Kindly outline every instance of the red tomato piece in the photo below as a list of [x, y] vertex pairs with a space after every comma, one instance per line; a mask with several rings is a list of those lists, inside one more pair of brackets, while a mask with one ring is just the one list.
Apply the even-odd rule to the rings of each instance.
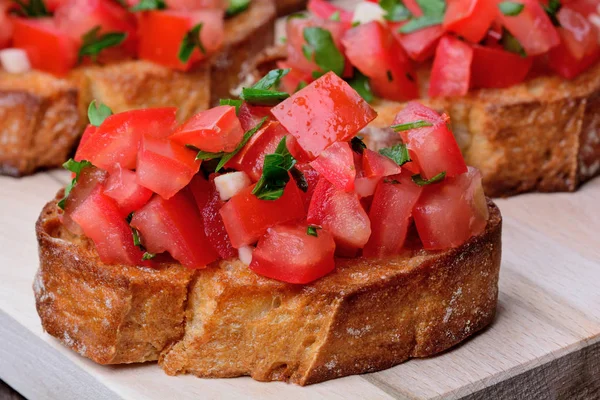
[[[167, 67], [179, 70], [186, 71], [190, 69], [194, 62], [204, 59], [210, 54], [221, 47], [224, 37], [223, 10], [207, 9], [205, 10], [188, 12], [184, 11], [149, 11], [142, 13], [138, 20], [138, 28], [139, 42], [138, 53], [140, 58], [158, 63]], [[198, 48], [194, 50], [189, 60], [184, 63], [178, 57], [179, 49], [183, 39], [190, 30], [199, 23], [203, 23], [200, 32], [200, 39], [206, 51], [204, 55]]]
[[309, 0], [307, 5], [307, 9], [314, 15], [319, 18], [325, 20], [329, 20], [335, 13], [339, 13], [340, 21], [344, 23], [349, 26], [352, 24], [353, 14], [352, 12], [336, 6], [324, 0]]
[[249, 268], [258, 274], [264, 276], [284, 282], [298, 284], [306, 284], [326, 275], [335, 269], [334, 253], [335, 249], [335, 243], [330, 233], [325, 230], [317, 230], [317, 236], [307, 235], [307, 226], [303, 225], [295, 226], [280, 226], [269, 228], [266, 234], [260, 239], [256, 248], [253, 253], [252, 259]]
[[226, 165], [226, 167], [246, 172], [253, 181], [259, 180], [263, 170], [264, 159], [267, 154], [274, 153], [282, 138], [288, 134], [278, 121], [269, 121], [264, 124], [262, 128], [254, 134], [248, 142]]
[[177, 128], [170, 138], [174, 142], [184, 145], [191, 145], [203, 151], [216, 153], [221, 152], [230, 152], [234, 150], [241, 141], [244, 134], [244, 131], [237, 116], [235, 107], [225, 105], [212, 108], [196, 114]]
[[111, 173], [106, 182], [104, 194], [115, 200], [124, 217], [128, 215], [132, 212], [140, 208], [148, 202], [152, 196], [153, 192], [137, 183], [136, 173], [132, 171], [119, 167]]
[[440, 39], [444, 35], [444, 30], [441, 25], [436, 25], [428, 27], [406, 34], [401, 33], [397, 30], [407, 22], [403, 22], [390, 24], [392, 32], [410, 58], [418, 62], [424, 62], [433, 56]]
[[0, 1], [0, 49], [8, 47], [11, 41], [13, 34], [13, 27], [12, 20], [9, 16], [9, 11], [12, 5], [12, 2], [5, 0]]
[[[300, 86], [301, 85], [306, 85], [310, 83], [314, 80], [311, 74], [304, 71], [298, 68], [292, 66], [286, 62], [282, 61], [277, 61], [277, 67], [281, 69], [285, 69], [289, 68], [290, 72], [282, 78], [280, 83], [281, 89], [291, 95], [295, 93]], [[351, 63], [346, 64], [352, 68]]]
[[173, 130], [177, 123], [175, 116], [177, 109], [173, 107], [156, 108], [133, 110], [112, 115], [105, 119], [101, 126], [94, 131], [89, 130], [89, 137], [80, 143], [75, 159], [79, 161], [83, 159], [90, 161], [96, 166], [109, 171], [115, 168], [117, 164], [126, 169], [135, 169], [138, 150], [141, 139], [144, 134], [156, 137], [166, 137]]
[[25, 50], [27, 54], [32, 67], [36, 69], [51, 73], [55, 75], [62, 76], [66, 75], [76, 64], [78, 51], [76, 43], [67, 35], [58, 29], [52, 19], [48, 18], [27, 19], [15, 18], [13, 21], [14, 34], [13, 39], [13, 47]]
[[383, 257], [396, 255], [400, 252], [404, 244], [411, 221], [412, 211], [420, 196], [423, 189], [412, 181], [410, 172], [403, 173], [380, 181], [375, 192], [369, 215], [371, 223], [372, 233], [363, 251], [364, 257]]
[[356, 153], [354, 153], [354, 163], [356, 171], [355, 188], [355, 193], [361, 198], [361, 202], [365, 198], [373, 196], [377, 185], [381, 178], [381, 176], [377, 176], [367, 177], [366, 173], [363, 167], [363, 156]]
[[238, 113], [238, 117], [240, 121], [242, 127], [245, 132], [253, 128], [265, 117], [272, 118], [271, 111], [270, 113], [271, 107], [261, 106], [254, 106], [244, 102], [240, 107]]
[[62, 222], [65, 227], [74, 234], [80, 235], [84, 234], [79, 225], [72, 220], [71, 216], [76, 209], [82, 204], [96, 187], [104, 183], [107, 177], [107, 172], [92, 166], [83, 169], [80, 173], [76, 184], [71, 191], [65, 202], [64, 213], [62, 217]]
[[187, 185], [198, 171], [200, 166], [200, 161], [195, 160], [195, 152], [171, 141], [167, 139], [157, 139], [144, 134], [138, 154], [136, 171], [138, 183], [158, 194], [163, 198], [168, 199], [174, 195]]
[[404, 4], [415, 17], [419, 17], [423, 15], [423, 13], [417, 1], [418, 0], [403, 0]]
[[190, 192], [183, 190], [167, 200], [155, 195], [144, 207], [135, 212], [130, 225], [140, 232], [140, 238], [145, 248], [152, 253], [162, 253], [166, 251], [175, 259], [188, 268], [195, 269], [205, 268], [208, 264], [218, 259], [218, 255], [213, 249], [205, 235], [201, 215]]
[[251, 193], [255, 185], [246, 188], [232, 198], [221, 208], [220, 213], [233, 247], [237, 248], [254, 243], [272, 226], [292, 221], [302, 220], [306, 215], [300, 192], [292, 179], [284, 190], [284, 194], [279, 199], [271, 201], [261, 200]]
[[379, 96], [389, 100], [402, 101], [418, 97], [418, 91], [415, 72], [407, 55], [395, 39], [387, 27], [376, 21], [359, 25], [347, 31], [343, 38], [342, 42], [346, 49], [346, 54], [351, 63], [359, 70], [370, 79], [370, 83], [375, 93]]
[[270, 111], [289, 133], [295, 137], [299, 145], [307, 154], [312, 159], [316, 158], [324, 150], [336, 141], [347, 141], [374, 119], [378, 116], [365, 100], [344, 81], [333, 73], [329, 72], [276, 106]]
[[366, 177], [370, 178], [375, 177], [381, 177], [399, 174], [401, 172], [401, 168], [391, 159], [369, 149], [364, 149], [362, 160], [362, 164]]
[[71, 215], [72, 219], [80, 226], [86, 236], [92, 240], [100, 258], [105, 264], [145, 265], [149, 263], [141, 261], [143, 254], [139, 248], [134, 246], [132, 232], [114, 200], [103, 194], [104, 186], [100, 184], [95, 187], [84, 201]]
[[80, 154], [80, 148], [84, 148], [86, 147], [85, 143], [92, 137], [94, 137], [96, 133], [97, 127], [90, 124], [89, 123], [83, 133], [78, 146], [74, 160], [80, 161], [84, 159]]
[[466, 43], [458, 39], [451, 36], [444, 36], [440, 41], [437, 48], [430, 78], [430, 85], [428, 93], [430, 97], [449, 96], [461, 96], [467, 94], [469, 89], [470, 83], [471, 67], [473, 56], [473, 48]]
[[517, 16], [508, 16], [498, 11], [498, 17], [501, 22], [519, 42], [523, 47], [527, 55], [531, 56], [545, 53], [560, 43], [560, 38], [558, 33], [544, 9], [538, 0], [521, 0], [520, 3], [524, 5], [523, 9]]
[[563, 9], [566, 8], [577, 12], [583, 15], [587, 18], [594, 14], [600, 15], [600, 10], [598, 0], [575, 0], [573, 1], [563, 1]]
[[321, 178], [315, 189], [308, 212], [307, 223], [321, 226], [332, 234], [337, 246], [336, 254], [353, 257], [367, 242], [371, 234], [371, 228], [369, 219], [356, 194], [336, 189], [327, 179]]
[[354, 190], [354, 182], [356, 175], [356, 170], [354, 166], [354, 161], [353, 152], [350, 146], [347, 142], [336, 142], [322, 152], [320, 156], [310, 163], [311, 167], [319, 173], [339, 190], [350, 192]]
[[524, 81], [533, 64], [533, 57], [523, 57], [519, 55], [505, 50], [501, 48], [493, 48], [474, 45], [473, 59], [471, 67], [471, 86], [475, 88], [505, 88], [515, 85]]
[[225, 203], [221, 199], [219, 194], [214, 185], [214, 174], [210, 178], [210, 182], [206, 180], [198, 173], [190, 183], [189, 187], [195, 199], [201, 214], [204, 226], [204, 232], [208, 241], [221, 258], [226, 259], [232, 258], [238, 255], [238, 252], [232, 245], [224, 225], [223, 220], [219, 212]]
[[318, 182], [320, 178], [320, 174], [316, 170], [311, 167], [309, 163], [296, 163], [296, 168], [303, 174], [308, 186], [307, 192], [301, 192], [306, 211], [308, 210], [314, 191]]
[[468, 172], [443, 181], [439, 183], [426, 186], [413, 211], [415, 223], [424, 248], [429, 249], [446, 249], [460, 246], [472, 236], [480, 234], [486, 227], [489, 214], [486, 201], [481, 182], [481, 174], [477, 169], [469, 167]]
[[434, 111], [416, 102], [410, 102], [404, 109], [397, 114], [393, 124], [401, 124], [423, 120], [432, 124], [432, 126], [419, 128], [400, 132], [401, 137], [411, 152], [411, 156], [417, 163], [421, 170], [421, 175], [426, 179], [430, 179], [442, 172], [446, 172], [447, 178], [467, 172], [466, 164], [454, 137], [448, 127], [445, 119]]
[[446, 31], [453, 32], [473, 43], [478, 43], [483, 39], [495, 18], [498, 12], [498, 5], [497, 1], [489, 0], [454, 0], [448, 2], [446, 12], [444, 17], [443, 26]]
[[567, 79], [572, 79], [588, 69], [595, 64], [600, 58], [600, 49], [597, 47], [582, 58], [576, 59], [565, 44], [561, 43], [558, 47], [553, 48], [549, 53], [549, 67], [558, 74]]

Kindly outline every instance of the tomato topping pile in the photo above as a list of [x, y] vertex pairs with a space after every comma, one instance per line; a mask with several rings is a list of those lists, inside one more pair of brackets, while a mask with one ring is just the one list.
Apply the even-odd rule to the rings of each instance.
[[[402, 102], [420, 97], [419, 87], [427, 88], [429, 97], [464, 96], [470, 89], [489, 88], [506, 88], [524, 81], [542, 71], [552, 71], [568, 80], [574, 78], [595, 64], [600, 58], [600, 8], [597, 0], [517, 0], [513, 1], [491, 0], [366, 0], [358, 4], [353, 12], [339, 8], [323, 0], [308, 0], [309, 15], [295, 15], [287, 20], [287, 59], [279, 63], [280, 68], [292, 68], [291, 73], [281, 82], [281, 89], [291, 94], [331, 70], [342, 77], [369, 102], [375, 97]], [[427, 84], [419, 84], [417, 71], [425, 67], [432, 69]]]
[[90, 122], [75, 157], [64, 165], [73, 173], [73, 181], [58, 204], [64, 226], [74, 234], [86, 236], [94, 242], [100, 258], [104, 263], [152, 266], [170, 259], [197, 270], [221, 259], [238, 258], [257, 274], [294, 284], [306, 284], [335, 270], [335, 257], [393, 257], [405, 251], [405, 242], [421, 243], [425, 249], [440, 250], [456, 247], [486, 229], [488, 210], [479, 172], [467, 166], [448, 127], [448, 117], [414, 102], [398, 114], [391, 128], [397, 131], [402, 143], [376, 151], [367, 148], [357, 135], [377, 114], [349, 84], [330, 71], [292, 96], [275, 90], [290, 70], [274, 70], [252, 87], [242, 89], [242, 100], [222, 100], [222, 105], [198, 114], [178, 125], [172, 107], [129, 111], [113, 115], [105, 105], [92, 103], [88, 111]]
[[73, 67], [83, 63], [106, 62], [135, 58], [147, 60], [176, 70], [187, 71], [198, 62], [207, 58], [221, 48], [224, 38], [224, 19], [243, 11], [248, 7], [250, 0], [232, 2], [217, 0], [133, 0], [124, 2], [112, 0], [33, 0], [21, 2], [10, 0], [0, 0], [0, 49], [12, 47], [24, 50], [33, 68], [64, 77]]

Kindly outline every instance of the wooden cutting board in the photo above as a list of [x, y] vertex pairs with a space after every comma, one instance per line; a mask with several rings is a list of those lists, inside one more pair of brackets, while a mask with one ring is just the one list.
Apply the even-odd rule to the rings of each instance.
[[339, 379], [302, 388], [282, 383], [260, 383], [247, 378], [225, 379], [199, 379], [191, 376], [167, 377], [155, 364], [109, 367], [96, 365], [65, 348], [56, 340], [43, 333], [35, 309], [31, 286], [38, 263], [34, 224], [42, 207], [69, 178], [67, 173], [56, 171], [19, 179], [0, 177], [0, 204], [3, 211], [0, 229], [0, 378], [30, 399], [116, 399], [170, 399], [227, 398], [318, 399], [322, 398], [365, 399], [411, 399], [454, 398], [493, 399], [497, 398], [542, 399], [600, 398], [600, 178], [588, 183], [578, 193], [531, 194], [497, 201], [504, 216], [503, 248], [498, 315], [492, 326], [461, 345], [439, 356], [411, 361], [381, 372]]

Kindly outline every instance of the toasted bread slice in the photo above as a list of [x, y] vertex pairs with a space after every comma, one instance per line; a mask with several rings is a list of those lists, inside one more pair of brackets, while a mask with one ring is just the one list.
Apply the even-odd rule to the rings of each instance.
[[306, 0], [276, 0], [277, 12], [277, 16], [282, 16], [297, 12], [305, 8], [308, 1]]
[[486, 230], [458, 248], [444, 251], [407, 250], [404, 254], [388, 259], [338, 259], [334, 272], [308, 285], [287, 284], [256, 275], [238, 260], [221, 261], [203, 270], [191, 271], [176, 265], [166, 265], [157, 269], [127, 266], [108, 266], [100, 261], [90, 240], [72, 235], [61, 225], [55, 200], [46, 205], [36, 225], [41, 264], [34, 283], [37, 310], [45, 330], [82, 355], [102, 364], [143, 362], [157, 359], [168, 374], [192, 373], [202, 377], [231, 377], [247, 375], [262, 381], [281, 380], [305, 385], [343, 376], [388, 368], [411, 357], [427, 357], [449, 348], [491, 323], [496, 309], [501, 251], [501, 217], [496, 205], [488, 201], [490, 215]]
[[[571, 81], [555, 76], [541, 76], [506, 89], [491, 89], [473, 90], [465, 97], [426, 99], [429, 74], [428, 67], [419, 71], [420, 90], [422, 97], [419, 101], [427, 106], [448, 114], [451, 118], [452, 129], [461, 148], [467, 164], [478, 168], [483, 173], [483, 184], [487, 195], [494, 197], [511, 195], [532, 191], [548, 192], [576, 190], [579, 185], [600, 174], [600, 63]], [[380, 116], [365, 129], [366, 141], [374, 148], [388, 146], [399, 140], [399, 136], [388, 128], [405, 103], [378, 100], [372, 104]], [[275, 67], [275, 62], [286, 57], [285, 48], [281, 47], [266, 49], [255, 61], [254, 76], [259, 77], [262, 72]]]
[[217, 102], [219, 98], [228, 97], [231, 89], [238, 85], [244, 64], [246, 60], [274, 42], [275, 0], [252, 0], [250, 7], [245, 12], [225, 21], [225, 42], [220, 52], [191, 72], [179, 72], [142, 60], [120, 62], [106, 65], [75, 68], [67, 78], [60, 78], [38, 71], [17, 75], [0, 71], [0, 168], [0, 173], [15, 176], [30, 174], [39, 169], [60, 166], [72, 151], [87, 122], [87, 106], [92, 99], [97, 99], [106, 104], [115, 112], [144, 107], [179, 106], [179, 119], [185, 119]]

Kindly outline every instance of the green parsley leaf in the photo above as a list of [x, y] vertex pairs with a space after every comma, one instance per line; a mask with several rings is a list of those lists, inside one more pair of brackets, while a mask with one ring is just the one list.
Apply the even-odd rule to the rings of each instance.
[[364, 75], [357, 70], [356, 70], [354, 75], [352, 79], [348, 80], [348, 84], [366, 101], [369, 103], [373, 101], [374, 97], [370, 84], [369, 78]]
[[516, 2], [510, 1], [503, 1], [498, 4], [498, 6], [501, 12], [506, 16], [516, 16], [520, 14], [524, 8], [524, 4]]
[[82, 170], [88, 167], [92, 167], [92, 163], [86, 160], [78, 162], [72, 158], [63, 164], [64, 168], [76, 174], [69, 185], [65, 189], [64, 193], [64, 197], [57, 203], [58, 207], [64, 210], [65, 204], [68, 197], [73, 188], [76, 186], [78, 179]]
[[502, 33], [501, 43], [505, 50], [521, 55], [523, 57], [527, 57], [526, 53], [523, 47], [517, 39], [507, 30], [503, 28], [503, 35]]
[[399, 0], [379, 0], [379, 6], [387, 13], [384, 17], [386, 20], [395, 22], [404, 21], [412, 17], [412, 15], [408, 8]]
[[416, 0], [423, 13], [423, 16], [417, 18], [413, 18], [399, 29], [399, 33], [409, 33], [428, 27], [440, 24], [443, 22], [446, 6], [446, 2], [443, 0]]
[[[306, 27], [303, 32], [303, 36], [306, 42], [305, 46], [311, 54], [310, 60], [315, 62], [322, 71], [319, 71], [321, 75], [327, 72], [332, 71], [340, 77], [344, 71], [345, 59], [344, 57], [334, 43], [331, 33], [327, 30], [320, 27]], [[305, 57], [307, 53], [305, 52]]]
[[166, 3], [162, 0], [140, 0], [136, 5], [130, 8], [130, 11], [133, 12], [153, 10], [162, 10], [166, 9]]
[[322, 227], [313, 225], [309, 225], [307, 228], [307, 235], [318, 237], [317, 230], [322, 229]]
[[329, 18], [331, 21], [335, 21], [337, 22], [341, 21], [341, 14], [339, 10], [335, 11]]
[[24, 17], [31, 18], [49, 17], [51, 14], [47, 9], [43, 1], [44, 0], [31, 0], [27, 1], [17, 0], [13, 0], [14, 3], [17, 4], [18, 8], [16, 11], [17, 15]]
[[273, 88], [277, 88], [279, 85], [281, 79], [289, 73], [291, 69], [287, 68], [288, 69], [275, 69], [270, 71], [262, 78], [251, 87], [255, 89], [269, 90]]
[[99, 53], [107, 48], [120, 45], [127, 37], [127, 33], [123, 32], [110, 32], [100, 35], [101, 26], [96, 26], [82, 36], [82, 44], [78, 53], [78, 62], [82, 61], [83, 57], [88, 56], [95, 62]]
[[415, 121], [401, 124], [393, 125], [391, 127], [395, 132], [399, 132], [418, 128], [433, 126], [430, 122], [422, 120], [419, 120]]
[[271, 89], [278, 87], [281, 79], [290, 72], [290, 69], [275, 69], [270, 71], [260, 80], [250, 88], [243, 88], [240, 98], [250, 103], [262, 105], [275, 105], [289, 97], [289, 93], [272, 90]]
[[412, 178], [413, 182], [419, 186], [423, 186], [435, 183], [442, 181], [445, 177], [446, 176], [446, 172], [445, 171], [436, 175], [430, 179], [426, 180], [422, 178], [420, 174], [413, 175]]
[[250, 1], [251, 0], [229, 0], [229, 5], [226, 11], [226, 15], [227, 17], [231, 17], [236, 15], [244, 11], [249, 7]]
[[380, 154], [389, 158], [393, 161], [398, 165], [401, 166], [406, 163], [411, 161], [411, 159], [407, 148], [405, 144], [400, 143], [395, 145], [390, 148], [383, 148], [379, 150]]
[[287, 19], [285, 20], [297, 19], [295, 18], [304, 19], [308, 18], [308, 16], [306, 13], [302, 12], [298, 12], [296, 13], [291, 14], [285, 18]]
[[304, 81], [300, 81], [297, 86], [294, 92], [296, 92], [304, 88], [308, 85], [306, 81], [302, 80]]
[[384, 178], [383, 181], [384, 183], [388, 184], [392, 184], [397, 185], [395, 184], [400, 184], [401, 182], [395, 179]]
[[88, 108], [88, 117], [90, 124], [97, 127], [101, 125], [104, 121], [108, 117], [113, 114], [110, 108], [104, 104], [100, 102], [96, 103], [96, 100], [93, 100], [90, 104]]
[[140, 247], [140, 248], [144, 247], [142, 246], [138, 230], [134, 228], [132, 228], [133, 238], [134, 245]]
[[361, 137], [357, 136], [356, 136], [351, 139], [350, 144], [351, 147], [353, 151], [359, 154], [362, 154], [363, 152], [367, 147]]
[[142, 257], [142, 260], [149, 260], [155, 257], [157, 255], [152, 253], [146, 252], [145, 252]]
[[194, 50], [197, 48], [204, 54], [206, 54], [206, 51], [201, 41], [200, 34], [203, 24], [199, 23], [186, 33], [183, 38], [178, 53], [178, 57], [181, 62], [188, 62]]
[[298, 169], [298, 168], [294, 166], [290, 171], [291, 174], [297, 186], [302, 192], [306, 193], [308, 190], [308, 183], [302, 171]]
[[220, 99], [219, 102], [220, 105], [227, 105], [234, 106], [236, 109], [236, 116], [239, 112], [239, 109], [241, 106], [243, 102], [242, 100], [234, 99]]
[[560, 27], [561, 25], [559, 21], [558, 22], [557, 14], [560, 10], [562, 7], [561, 1], [559, 0], [549, 0], [548, 5], [544, 7], [544, 9], [554, 25]]
[[285, 188], [290, 179], [289, 172], [296, 163], [296, 161], [289, 152], [286, 145], [286, 137], [284, 136], [278, 145], [274, 153], [265, 156], [263, 167], [263, 172], [252, 192], [256, 197], [262, 200], [277, 200], [282, 196]]

